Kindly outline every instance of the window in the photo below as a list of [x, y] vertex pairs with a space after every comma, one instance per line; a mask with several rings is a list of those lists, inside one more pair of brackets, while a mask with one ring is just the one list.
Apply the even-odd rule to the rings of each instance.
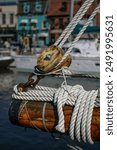
[[20, 27], [28, 25], [27, 24], [27, 23], [22, 21], [22, 22], [19, 23], [19, 25]]
[[55, 41], [55, 34], [51, 34], [51, 41], [50, 41], [52, 45]]
[[29, 13], [30, 9], [30, 8], [29, 4], [25, 3], [24, 2], [23, 11], [25, 13]]
[[63, 20], [63, 18], [60, 18], [59, 21], [59, 25], [60, 29], [64, 29]]
[[67, 12], [67, 2], [62, 2], [62, 8], [61, 6], [60, 10], [65, 12], [66, 10]]
[[22, 3], [19, 3], [18, 6], [18, 14], [20, 14], [24, 12], [24, 7]]
[[36, 2], [35, 5], [35, 9], [37, 13], [42, 13], [42, 4], [38, 2]]
[[43, 29], [47, 28], [46, 23], [47, 25], [46, 21], [43, 21], [42, 24], [42, 29]]
[[2, 24], [6, 24], [6, 14], [2, 14]]
[[33, 28], [36, 28], [36, 23], [34, 22], [32, 22], [31, 25]]
[[21, 30], [23, 30], [25, 33], [26, 29], [27, 24], [23, 22], [22, 21], [19, 25]]
[[81, 55], [81, 53], [80, 49], [76, 48], [74, 48], [71, 50], [75, 53], [80, 53]]
[[14, 14], [10, 14], [10, 24], [13, 24], [14, 22]]
[[53, 18], [51, 18], [51, 29], [55, 29], [55, 19]]
[[31, 22], [31, 28], [34, 32], [37, 28], [37, 23], [33, 22]]

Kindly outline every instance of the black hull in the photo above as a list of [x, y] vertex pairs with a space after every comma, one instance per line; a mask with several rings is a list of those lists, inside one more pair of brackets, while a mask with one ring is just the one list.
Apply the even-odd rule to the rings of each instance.
[[6, 60], [0, 60], [0, 69], [4, 69], [8, 68], [10, 64], [15, 60], [11, 58], [12, 59]]

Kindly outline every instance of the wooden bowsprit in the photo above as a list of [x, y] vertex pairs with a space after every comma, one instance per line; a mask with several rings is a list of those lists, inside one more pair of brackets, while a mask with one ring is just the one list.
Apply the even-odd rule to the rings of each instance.
[[[52, 104], [54, 103], [37, 102], [33, 102], [29, 101], [28, 102], [16, 100], [13, 100], [11, 104], [11, 106], [9, 110], [9, 118], [11, 122], [12, 123], [16, 125], [26, 127], [38, 129], [49, 132], [58, 132], [55, 128], [58, 122], [58, 116], [56, 107]], [[93, 111], [92, 119], [91, 124], [91, 136], [94, 141], [99, 141], [100, 139], [100, 110], [99, 106], [98, 108], [95, 107]], [[69, 129], [71, 116], [73, 111], [73, 107], [66, 105], [65, 105], [63, 109], [65, 118], [65, 134], [69, 134]]]

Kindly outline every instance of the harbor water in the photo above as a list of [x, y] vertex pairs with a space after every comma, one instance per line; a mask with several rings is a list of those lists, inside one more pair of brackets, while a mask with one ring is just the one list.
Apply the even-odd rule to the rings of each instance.
[[[95, 142], [93, 145], [84, 143], [82, 141], [81, 143], [75, 140], [73, 141], [66, 135], [61, 135], [57, 133], [56, 134], [55, 132], [53, 137], [52, 134], [47, 132], [43, 132], [39, 130], [12, 125], [10, 121], [9, 120], [8, 112], [12, 98], [11, 98], [13, 91], [13, 86], [21, 82], [26, 82], [28, 77], [29, 73], [19, 73], [14, 69], [11, 69], [0, 72], [0, 150], [10, 150], [14, 149], [21, 150], [48, 150], [46, 149], [55, 150], [99, 150], [100, 146], [99, 142]], [[67, 80], [68, 84], [72, 85], [79, 84], [83, 86], [86, 90], [98, 89], [100, 85], [99, 84], [99, 79], [95, 78], [90, 78], [92, 79], [86, 78], [72, 78], [68, 77]], [[40, 81], [40, 85], [44, 85], [54, 87], [59, 87], [63, 81], [63, 77], [45, 77], [44, 79]]]

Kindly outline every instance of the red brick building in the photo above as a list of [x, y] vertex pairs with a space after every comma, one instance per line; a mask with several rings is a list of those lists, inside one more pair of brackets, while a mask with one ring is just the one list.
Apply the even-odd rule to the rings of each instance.
[[[50, 0], [49, 3], [48, 8], [47, 15], [50, 21], [50, 35], [51, 43], [54, 43], [58, 38], [62, 32], [65, 27], [66, 27], [70, 20], [70, 12], [71, 0]], [[77, 0], [79, 1], [74, 1], [74, 14], [78, 11], [82, 4], [84, 0]], [[97, 4], [96, 3], [95, 1], [88, 10], [85, 16], [83, 17], [88, 18], [94, 9]], [[96, 22], [95, 20], [96, 25], [99, 25], [100, 24], [100, 20], [99, 17], [100, 19], [99, 13], [96, 17]]]

